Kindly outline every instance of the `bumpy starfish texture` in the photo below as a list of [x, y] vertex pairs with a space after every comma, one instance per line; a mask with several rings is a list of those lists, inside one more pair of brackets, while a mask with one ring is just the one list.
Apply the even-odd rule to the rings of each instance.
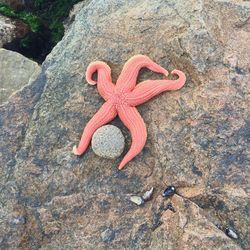
[[[178, 80], [146, 80], [136, 85], [137, 77], [141, 68], [145, 67], [155, 72], [168, 76], [168, 71], [152, 61], [148, 56], [141, 55], [134, 56], [126, 62], [118, 79], [116, 85], [112, 83], [110, 67], [105, 63], [100, 61], [92, 62], [88, 67], [86, 73], [86, 79], [88, 83], [93, 85], [97, 84], [97, 88], [100, 95], [104, 98], [105, 102], [98, 111], [87, 124], [83, 131], [78, 147], [73, 147], [73, 153], [76, 155], [81, 155], [85, 152], [89, 145], [93, 134], [100, 127], [106, 124], [112, 120], [118, 115], [121, 120], [131, 133], [132, 141], [131, 147], [121, 162], [118, 168], [121, 169], [132, 159], [141, 152], [146, 142], [147, 134], [145, 123], [135, 106], [142, 104], [157, 95], [165, 91], [180, 89], [185, 83], [186, 79], [185, 75], [182, 71], [174, 70], [170, 73], [178, 76]], [[97, 71], [97, 80], [93, 80], [92, 76]]]

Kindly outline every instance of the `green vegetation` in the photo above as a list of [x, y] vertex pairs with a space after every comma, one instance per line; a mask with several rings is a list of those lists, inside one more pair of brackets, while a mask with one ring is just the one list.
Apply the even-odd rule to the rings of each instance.
[[29, 25], [32, 32], [38, 32], [38, 31], [40, 27], [40, 21], [38, 17], [29, 12], [21, 11], [22, 12], [17, 12], [13, 10], [9, 7], [6, 5], [0, 3], [0, 13], [8, 17], [15, 18], [17, 18], [21, 20]]
[[53, 45], [53, 46], [59, 41], [60, 41], [63, 36], [64, 32], [63, 21], [68, 15], [69, 12], [73, 5], [81, 1], [82, 0], [34, 0], [34, 13], [37, 15], [48, 24], [49, 29], [51, 32], [51, 41]]
[[29, 25], [31, 32], [27, 36], [20, 40], [19, 45], [19, 52], [38, 61], [42, 61], [45, 57], [52, 49], [62, 38], [64, 34], [63, 20], [67, 17], [69, 12], [73, 5], [81, 1], [82, 0], [34, 0], [31, 5], [27, 6], [24, 10], [15, 11], [6, 5], [0, 3], [0, 13], [6, 16], [19, 19]]

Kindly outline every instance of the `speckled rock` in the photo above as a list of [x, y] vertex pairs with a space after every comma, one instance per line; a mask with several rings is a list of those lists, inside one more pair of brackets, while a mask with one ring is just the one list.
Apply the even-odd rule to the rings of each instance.
[[71, 25], [74, 21], [76, 16], [91, 0], [82, 0], [82, 1], [74, 5], [70, 12], [68, 16], [64, 21], [63, 23], [65, 31], [66, 33], [68, 29], [69, 29]]
[[4, 16], [0, 14], [0, 48], [1, 48], [6, 44], [11, 42], [16, 38], [21, 38], [25, 36], [28, 33], [29, 29], [28, 25], [27, 25], [21, 21], [16, 19], [15, 20]]
[[[249, 184], [248, 180], [250, 119], [249, 104], [249, 19], [250, 9], [248, 1], [220, 0], [183, 1], [139, 0], [97, 0], [91, 2], [80, 11], [61, 42], [55, 47], [43, 65], [42, 72], [34, 83], [22, 90], [0, 109], [1, 118], [0, 127], [1, 166], [0, 177], [1, 188], [0, 197], [0, 241], [2, 249], [168, 249], [249, 249], [249, 212], [247, 208]], [[124, 64], [133, 54], [146, 54], [169, 70], [176, 68], [185, 71], [188, 83], [181, 90], [163, 94], [138, 108], [147, 124], [148, 138], [144, 150], [120, 172], [116, 168], [121, 159], [109, 160], [98, 157], [89, 149], [81, 158], [71, 154], [72, 147], [77, 143], [85, 125], [102, 104], [103, 100], [98, 94], [95, 86], [88, 85], [84, 77], [87, 65], [94, 60], [105, 60], [111, 67], [115, 82]], [[132, 195], [138, 195], [152, 187], [156, 187], [153, 198], [142, 206], [136, 206], [128, 199]], [[176, 194], [166, 199], [160, 193], [169, 185], [176, 186]], [[111, 123], [121, 128], [129, 147], [130, 135], [118, 118]], [[138, 81], [160, 77], [148, 71], [142, 71]], [[225, 234], [226, 226], [234, 231], [239, 239], [232, 239]], [[13, 218], [25, 218], [25, 224], [10, 223]], [[169, 209], [170, 202], [174, 209]]]
[[101, 233], [101, 237], [104, 242], [106, 243], [111, 241], [115, 238], [115, 234], [113, 230], [108, 228], [106, 230]]
[[113, 125], [105, 125], [96, 130], [92, 138], [91, 145], [94, 152], [99, 156], [110, 159], [114, 159], [120, 156], [123, 152], [125, 143], [125, 139], [120, 129], [117, 127]]
[[0, 104], [5, 101], [7, 101], [10, 95], [19, 90], [30, 82], [35, 80], [41, 70], [40, 66], [35, 62], [27, 58], [16, 52], [11, 51], [0, 48]]

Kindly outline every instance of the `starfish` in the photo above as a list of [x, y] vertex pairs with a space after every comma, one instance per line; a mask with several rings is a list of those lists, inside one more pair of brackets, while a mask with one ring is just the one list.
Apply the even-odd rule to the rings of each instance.
[[[89, 84], [93, 85], [97, 84], [97, 88], [99, 93], [106, 102], [101, 107], [98, 111], [87, 124], [83, 131], [78, 147], [74, 146], [73, 151], [74, 155], [82, 155], [87, 149], [90, 143], [92, 136], [97, 129], [111, 121], [118, 115], [121, 120], [131, 133], [132, 140], [131, 147], [121, 162], [118, 168], [121, 169], [132, 159], [141, 152], [146, 142], [147, 134], [145, 123], [136, 108], [136, 106], [148, 101], [148, 100], [165, 91], [176, 90], [180, 89], [185, 84], [186, 78], [184, 73], [178, 70], [174, 70], [170, 73], [178, 76], [178, 80], [145, 80], [138, 84], [136, 84], [138, 74], [141, 68], [147, 68], [154, 72], [168, 76], [168, 71], [154, 62], [148, 57], [144, 55], [135, 55], [126, 62], [118, 79], [116, 85], [112, 83], [110, 67], [106, 63], [99, 61], [93, 62], [87, 67], [86, 74], [86, 79]], [[97, 80], [93, 80], [93, 74], [97, 71]]]

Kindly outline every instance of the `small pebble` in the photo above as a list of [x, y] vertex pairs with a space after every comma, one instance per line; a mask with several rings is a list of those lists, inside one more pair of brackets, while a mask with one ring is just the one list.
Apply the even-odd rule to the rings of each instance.
[[227, 227], [225, 230], [226, 235], [230, 237], [230, 238], [237, 239], [238, 239], [238, 235], [231, 229]]
[[176, 190], [174, 186], [168, 186], [164, 191], [162, 195], [164, 196], [162, 197], [169, 197], [175, 194], [176, 192]]
[[131, 196], [130, 199], [132, 202], [139, 206], [144, 204], [144, 199], [143, 201], [142, 197], [138, 196]]
[[95, 154], [102, 157], [110, 159], [114, 159], [120, 156], [124, 150], [125, 142], [124, 136], [119, 128], [113, 125], [105, 125], [96, 130], [92, 138], [91, 146]]
[[142, 197], [144, 201], [147, 201], [151, 199], [154, 189], [153, 186], [152, 188], [144, 193]]

